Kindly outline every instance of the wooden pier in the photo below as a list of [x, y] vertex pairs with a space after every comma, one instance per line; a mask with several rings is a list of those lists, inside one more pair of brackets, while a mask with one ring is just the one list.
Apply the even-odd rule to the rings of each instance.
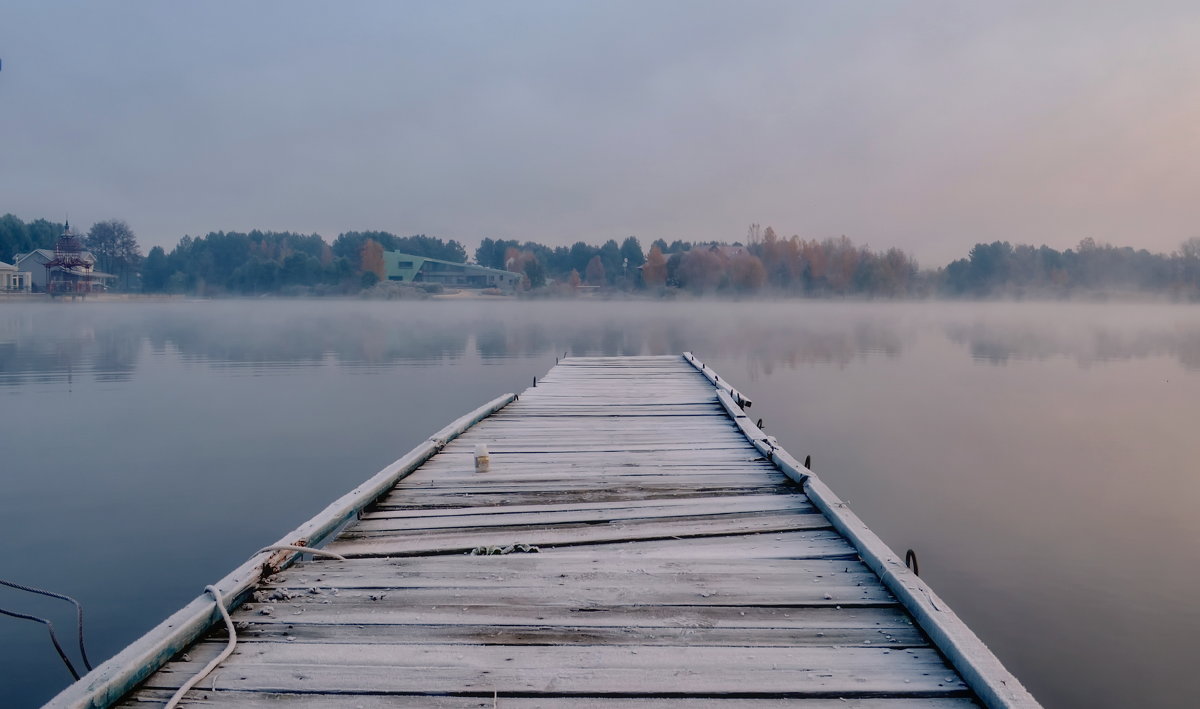
[[[461, 419], [279, 542], [320, 546], [347, 559], [299, 557], [292, 551], [263, 552], [218, 583], [237, 628], [237, 650], [184, 697], [180, 707], [358, 707], [663, 709], [702, 706], [718, 709], [759, 709], [787, 705], [889, 709], [1039, 706], [975, 636], [819, 480], [752, 424], [744, 412], [745, 397], [687, 354], [682, 357], [568, 358], [519, 397], [505, 396]], [[159, 706], [227, 646], [227, 633], [211, 597], [206, 594], [63, 693], [50, 706]], [[490, 469], [476, 473], [473, 454], [480, 443], [489, 449]]]

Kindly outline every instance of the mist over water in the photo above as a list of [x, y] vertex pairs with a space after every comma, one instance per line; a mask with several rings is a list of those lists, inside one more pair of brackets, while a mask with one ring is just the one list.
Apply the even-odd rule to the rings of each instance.
[[[93, 662], [118, 651], [247, 558], [464, 412], [506, 391], [522, 391], [560, 356], [695, 353], [754, 400], [752, 414], [796, 456], [813, 455], [815, 471], [895, 550], [916, 549], [924, 577], [1047, 707], [1192, 706], [1193, 641], [1200, 629], [1194, 591], [1200, 582], [1200, 435], [1200, 309], [1171, 305], [800, 303], [219, 301], [146, 303], [4, 304], [0, 316], [0, 577], [74, 595], [85, 604]], [[70, 682], [41, 626], [0, 616], [0, 693], [6, 707], [37, 706]], [[0, 588], [0, 607], [51, 616], [68, 647], [73, 618], [63, 605]]]

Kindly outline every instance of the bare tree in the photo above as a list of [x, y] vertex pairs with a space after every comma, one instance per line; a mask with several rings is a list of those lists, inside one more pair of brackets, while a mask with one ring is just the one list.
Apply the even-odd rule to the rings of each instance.
[[98, 270], [118, 277], [123, 289], [130, 290], [143, 258], [134, 233], [127, 223], [122, 220], [114, 219], [95, 223], [88, 232], [85, 245], [96, 257]]

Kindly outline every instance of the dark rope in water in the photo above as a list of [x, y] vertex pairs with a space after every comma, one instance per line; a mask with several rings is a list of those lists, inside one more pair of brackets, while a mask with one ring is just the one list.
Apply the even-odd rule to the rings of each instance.
[[61, 594], [0, 579], [0, 585], [65, 601], [71, 603], [76, 608], [78, 641], [83, 664], [89, 671], [93, 669], [86, 652], [84, 641], [84, 629], [83, 610], [81, 604], [72, 597]]
[[54, 630], [53, 625], [49, 620], [39, 617], [20, 613], [0, 608], [0, 613], [11, 617], [28, 620], [44, 624], [47, 628], [52, 642], [60, 657], [75, 680], [79, 680], [80, 676], [67, 656], [58, 640]]

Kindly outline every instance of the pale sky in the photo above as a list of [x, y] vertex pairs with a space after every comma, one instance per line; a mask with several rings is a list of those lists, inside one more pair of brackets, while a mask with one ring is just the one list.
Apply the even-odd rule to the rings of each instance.
[[82, 226], [113, 217], [129, 221], [145, 250], [213, 230], [291, 230], [334, 238], [340, 231], [374, 229], [458, 239], [472, 248], [484, 236], [563, 244], [623, 237], [738, 241], [752, 221], [809, 239], [844, 235], [877, 248], [900, 247], [931, 267], [964, 255], [976, 241], [1005, 240], [1070, 248], [1083, 238], [1168, 252], [1200, 230], [1200, 2], [761, 1], [452, 2], [75, 2], [4, 0], [0, 9], [0, 214], [70, 220]]

